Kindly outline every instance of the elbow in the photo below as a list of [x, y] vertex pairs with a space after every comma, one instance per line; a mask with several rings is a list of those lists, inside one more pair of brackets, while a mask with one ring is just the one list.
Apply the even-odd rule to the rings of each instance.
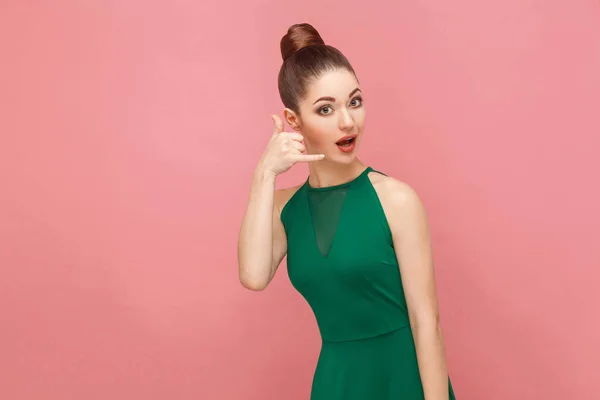
[[244, 274], [240, 274], [239, 278], [240, 282], [243, 287], [252, 291], [262, 291], [268, 286], [268, 282], [263, 279], [259, 279], [247, 276]]
[[243, 287], [252, 291], [263, 291], [267, 286], [268, 285], [259, 282], [255, 282], [246, 280], [239, 279]]
[[411, 325], [413, 330], [430, 331], [436, 331], [441, 328], [440, 319], [438, 314], [427, 313], [423, 313], [419, 315], [418, 314], [411, 318]]
[[255, 268], [250, 267], [256, 263], [250, 262], [239, 257], [238, 258], [238, 275], [239, 281], [244, 288], [254, 291], [261, 291], [265, 289], [267, 285], [261, 277], [259, 271]]

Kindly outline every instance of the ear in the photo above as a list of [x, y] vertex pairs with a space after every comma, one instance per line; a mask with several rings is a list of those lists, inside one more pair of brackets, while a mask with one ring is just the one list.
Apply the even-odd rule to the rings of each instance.
[[284, 117], [286, 121], [294, 131], [299, 131], [301, 127], [301, 121], [298, 115], [292, 110], [288, 108], [285, 108], [283, 112]]

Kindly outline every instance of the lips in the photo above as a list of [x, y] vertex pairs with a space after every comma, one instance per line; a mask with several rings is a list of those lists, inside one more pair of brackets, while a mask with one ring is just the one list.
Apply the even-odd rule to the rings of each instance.
[[337, 145], [347, 145], [353, 142], [355, 139], [357, 135], [353, 134], [351, 135], [347, 135], [343, 137], [336, 142]]
[[348, 154], [353, 152], [355, 148], [357, 135], [346, 135], [337, 141], [336, 144], [339, 150], [343, 153], [344, 153]]

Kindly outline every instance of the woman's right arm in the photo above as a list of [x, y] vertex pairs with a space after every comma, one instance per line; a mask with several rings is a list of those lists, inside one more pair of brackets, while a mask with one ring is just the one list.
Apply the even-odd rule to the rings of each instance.
[[243, 218], [238, 239], [238, 256], [239, 278], [242, 285], [251, 290], [263, 290], [271, 281], [277, 268], [287, 251], [287, 240], [285, 236], [285, 231], [280, 219], [280, 212], [283, 205], [290, 197], [290, 189], [275, 191], [275, 180], [278, 175], [288, 170], [297, 162], [310, 162], [324, 159], [324, 154], [305, 154], [305, 148], [302, 135], [295, 132], [283, 132], [283, 124], [279, 116], [273, 115], [274, 131], [267, 147], [257, 167], [254, 172], [248, 204]]
[[280, 219], [281, 202], [285, 194], [283, 190], [275, 190], [275, 174], [258, 167], [254, 174], [248, 204], [241, 226], [238, 243], [238, 261], [240, 281], [244, 287], [253, 290], [264, 290], [272, 279], [287, 250], [287, 242], [283, 225]]

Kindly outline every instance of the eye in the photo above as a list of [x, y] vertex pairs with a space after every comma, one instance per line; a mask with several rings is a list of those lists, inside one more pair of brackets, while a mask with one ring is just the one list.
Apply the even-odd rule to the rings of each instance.
[[361, 105], [362, 105], [363, 99], [361, 97], [357, 97], [351, 100], [351, 104], [353, 104], [353, 106], [357, 107]]
[[329, 106], [323, 106], [325, 107], [321, 107], [319, 111], [320, 114], [327, 115], [331, 113], [332, 112], [325, 112], [325, 110], [331, 110], [333, 109]]

